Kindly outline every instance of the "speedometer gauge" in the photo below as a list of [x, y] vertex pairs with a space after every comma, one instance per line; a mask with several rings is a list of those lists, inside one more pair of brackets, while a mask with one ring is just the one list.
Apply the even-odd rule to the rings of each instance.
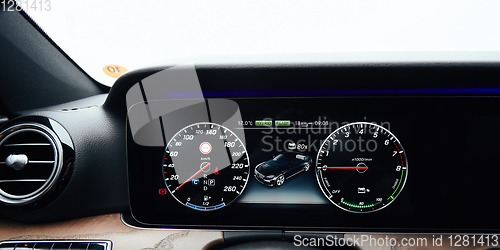
[[375, 124], [363, 122], [356, 122], [338, 128], [325, 139], [318, 153], [316, 171], [317, 180], [325, 196], [334, 204], [340, 208], [352, 212], [363, 213], [377, 211], [387, 206], [394, 201], [402, 190], [406, 181], [408, 170], [406, 155], [404, 150], [398, 139], [388, 130], [381, 126]]
[[232, 202], [243, 192], [249, 177], [249, 159], [244, 144], [232, 131], [225, 127], [214, 123], [205, 122], [191, 125], [181, 130], [169, 141], [165, 150], [163, 162], [163, 177], [168, 190], [178, 202], [186, 206], [197, 210], [206, 211], [222, 208]]

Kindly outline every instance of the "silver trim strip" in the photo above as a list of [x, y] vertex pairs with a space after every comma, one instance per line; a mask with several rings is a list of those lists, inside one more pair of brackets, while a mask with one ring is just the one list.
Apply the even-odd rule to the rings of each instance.
[[[105, 250], [111, 250], [112, 248], [112, 242], [109, 240], [82, 240], [78, 239], [80, 240], [36, 240], [16, 241], [1, 241], [0, 243], [0, 247], [4, 244], [24, 244], [35, 243], [35, 247], [37, 243], [52, 243], [53, 245], [56, 243], [71, 243], [69, 248], [67, 249], [70, 250], [71, 248], [71, 244], [76, 243], [91, 243], [104, 244], [105, 246]], [[89, 246], [87, 244], [87, 250]]]
[[303, 167], [301, 170], [291, 175], [286, 179], [288, 179], [302, 172], [304, 172], [304, 171]]

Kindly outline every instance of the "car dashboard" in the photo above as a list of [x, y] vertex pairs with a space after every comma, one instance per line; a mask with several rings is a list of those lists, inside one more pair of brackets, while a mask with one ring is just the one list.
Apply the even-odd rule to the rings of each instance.
[[[493, 156], [500, 151], [498, 65], [474, 63], [341, 63], [211, 64], [193, 62], [131, 71], [121, 76], [108, 93], [50, 107], [25, 111], [2, 125], [0, 136], [0, 212], [5, 218], [0, 230], [4, 244], [30, 244], [34, 240], [49, 240], [101, 241], [117, 249], [139, 249], [129, 241], [135, 238], [145, 247], [223, 249], [242, 242], [257, 242], [261, 240], [296, 240], [296, 235], [334, 235], [347, 238], [362, 234], [379, 235], [486, 235], [497, 237], [500, 219], [496, 212], [497, 182], [500, 170]], [[59, 230], [71, 228], [67, 235]], [[76, 229], [79, 224], [86, 230]]]

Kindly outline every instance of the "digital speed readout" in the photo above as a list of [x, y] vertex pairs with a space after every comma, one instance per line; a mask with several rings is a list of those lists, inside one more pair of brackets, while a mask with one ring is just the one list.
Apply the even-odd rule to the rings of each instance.
[[214, 123], [205, 122], [194, 124], [182, 129], [171, 138], [165, 150], [163, 162], [163, 177], [168, 190], [177, 201], [186, 206], [196, 210], [207, 211], [222, 208], [236, 199], [244, 191], [250, 173], [249, 166], [249, 159], [244, 144], [232, 131], [225, 127]]

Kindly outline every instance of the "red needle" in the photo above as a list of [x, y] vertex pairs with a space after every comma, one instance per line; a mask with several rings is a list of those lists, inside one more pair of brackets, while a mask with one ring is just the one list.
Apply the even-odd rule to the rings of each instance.
[[368, 169], [368, 167], [322, 167], [322, 169]]
[[181, 187], [192, 179], [198, 174], [210, 165], [212, 163], [208, 163], [207, 165], [202, 168], [188, 179], [174, 190], [175, 191], [176, 191]]

